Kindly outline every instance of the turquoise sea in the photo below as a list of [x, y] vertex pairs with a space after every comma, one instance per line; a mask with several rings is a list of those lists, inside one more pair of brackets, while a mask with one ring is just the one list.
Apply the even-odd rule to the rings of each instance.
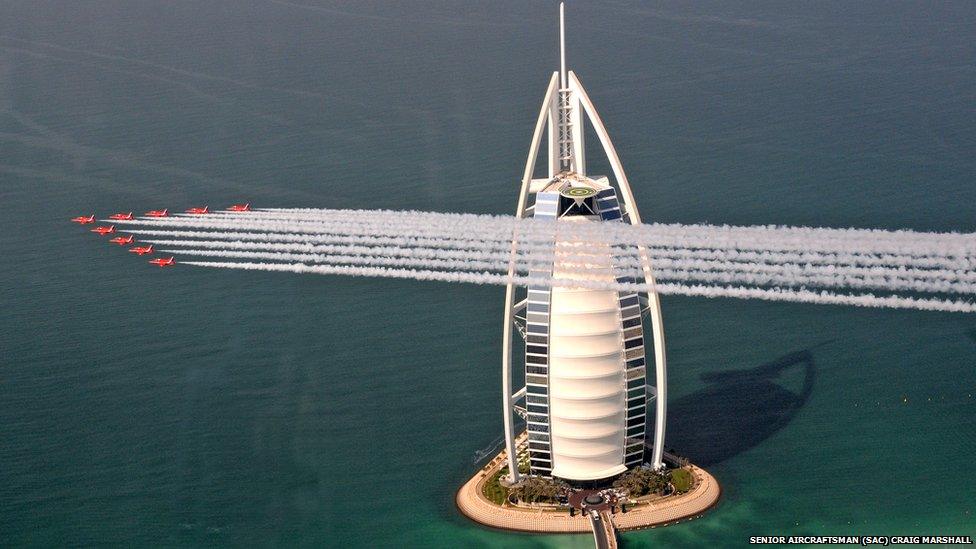
[[[454, 490], [499, 443], [502, 288], [185, 268], [158, 270], [67, 221], [75, 215], [251, 202], [257, 207], [411, 208], [437, 211], [512, 213], [531, 130], [550, 73], [558, 64], [555, 2], [329, 2], [322, 0], [0, 0], [0, 546], [590, 547], [590, 536], [532, 536], [485, 530], [462, 518], [453, 506]], [[617, 146], [647, 221], [778, 224], [976, 231], [976, 5], [971, 2], [619, 2], [569, 4], [569, 63], [587, 87]], [[698, 521], [623, 535], [625, 547], [742, 547], [752, 535], [976, 535], [976, 316], [667, 296], [663, 301], [670, 357], [669, 445], [708, 467], [726, 489], [721, 504]]]

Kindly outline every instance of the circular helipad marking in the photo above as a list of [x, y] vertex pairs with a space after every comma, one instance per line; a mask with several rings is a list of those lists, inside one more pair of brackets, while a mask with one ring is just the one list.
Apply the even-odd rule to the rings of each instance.
[[592, 196], [596, 194], [596, 192], [594, 189], [586, 187], [571, 187], [573, 188], [566, 189], [561, 192], [562, 195], [567, 197], [574, 198], [584, 198]]

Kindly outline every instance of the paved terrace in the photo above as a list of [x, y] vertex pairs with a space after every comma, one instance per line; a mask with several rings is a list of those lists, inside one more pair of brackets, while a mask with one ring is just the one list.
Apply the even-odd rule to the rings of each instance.
[[[491, 527], [516, 531], [540, 533], [591, 533], [590, 521], [585, 513], [570, 517], [568, 510], [527, 509], [506, 504], [499, 506], [484, 497], [483, 486], [505, 463], [506, 454], [504, 449], [459, 489], [456, 496], [456, 503], [460, 511], [470, 519]], [[718, 482], [704, 469], [691, 465], [691, 469], [697, 481], [688, 493], [664, 498], [634, 506], [628, 505], [627, 513], [606, 514], [619, 530], [642, 529], [675, 523], [685, 519], [691, 520], [700, 516], [718, 502], [721, 492]]]

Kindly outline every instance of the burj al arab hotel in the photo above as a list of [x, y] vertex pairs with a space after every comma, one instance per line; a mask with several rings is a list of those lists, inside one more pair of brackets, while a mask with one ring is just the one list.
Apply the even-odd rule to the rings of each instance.
[[[510, 482], [519, 482], [514, 413], [526, 419], [528, 455], [531, 474], [579, 483], [604, 481], [645, 462], [656, 468], [662, 467], [666, 406], [666, 358], [662, 316], [657, 293], [624, 292], [567, 287], [523, 286], [510, 283], [506, 289], [502, 363], [504, 430]], [[560, 70], [551, 76], [536, 123], [521, 184], [515, 216], [550, 220], [554, 223], [642, 223], [630, 185], [606, 129], [578, 77], [566, 68], [564, 15], [560, 5]], [[598, 275], [608, 281], [645, 282], [653, 289], [654, 281], [648, 256], [642, 248], [631, 250], [595, 244], [584, 250]], [[584, 123], [593, 127], [611, 167], [613, 178], [588, 174], [584, 141]], [[525, 339], [525, 387], [513, 390], [513, 330]], [[644, 281], [617, 274], [616, 265], [623, 255], [640, 260]], [[553, 243], [558, 256], [546, 270], [532, 272], [560, 278], [559, 247], [579, 243], [559, 241], [558, 236]], [[536, 178], [535, 167], [545, 133], [548, 175]], [[644, 317], [653, 335], [653, 352], [647, 349]], [[650, 382], [648, 356], [653, 355], [654, 383]], [[645, 457], [645, 442], [652, 452]], [[516, 238], [513, 251], [520, 245]]]

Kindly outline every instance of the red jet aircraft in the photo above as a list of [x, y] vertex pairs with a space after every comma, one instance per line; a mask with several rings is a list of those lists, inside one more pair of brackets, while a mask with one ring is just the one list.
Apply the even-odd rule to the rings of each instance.
[[175, 257], [171, 257], [167, 259], [162, 259], [160, 258], [149, 260], [149, 263], [156, 265], [160, 267], [171, 266], [175, 265]]
[[82, 216], [71, 219], [71, 221], [76, 223], [83, 224], [90, 224], [95, 222], [94, 215], [95, 214], [85, 217]]
[[110, 216], [110, 219], [115, 220], [133, 220], [133, 212], [127, 213], [117, 213]]
[[131, 253], [135, 253], [141, 256], [145, 254], [151, 254], [154, 252], [152, 244], [147, 247], [133, 247], [128, 250]]
[[91, 232], [95, 232], [99, 234], [99, 235], [103, 235], [110, 234], [115, 232], [115, 226], [113, 225], [108, 227], [102, 226], [91, 229]]
[[208, 214], [209, 212], [209, 206], [205, 206], [202, 208], [196, 207], [190, 208], [186, 210], [186, 213], [195, 214]]
[[226, 209], [229, 211], [236, 212], [246, 212], [250, 211], [250, 203], [244, 204], [235, 204]]
[[146, 216], [151, 217], [168, 217], [168, 208], [163, 210], [153, 210], [145, 213]]
[[135, 241], [133, 235], [130, 235], [126, 237], [117, 237], [110, 240], [111, 243], [115, 243], [121, 245], [131, 244]]

